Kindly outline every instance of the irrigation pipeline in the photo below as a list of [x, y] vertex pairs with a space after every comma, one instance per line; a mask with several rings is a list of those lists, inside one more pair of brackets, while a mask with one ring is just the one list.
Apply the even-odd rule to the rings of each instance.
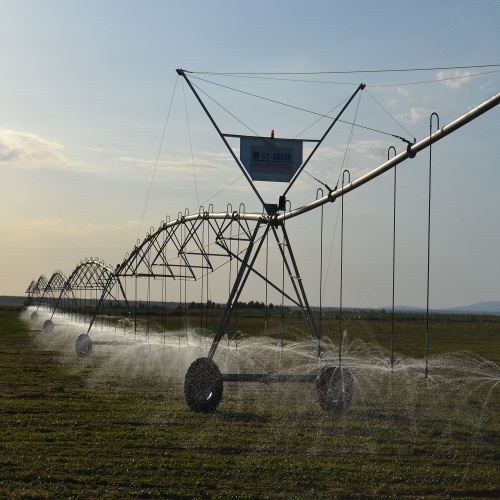
[[153, 238], [159, 233], [166, 228], [174, 226], [180, 223], [202, 219], [219, 219], [250, 220], [266, 223], [273, 221], [278, 224], [286, 220], [312, 210], [334, 200], [363, 185], [401, 163], [409, 158], [414, 158], [416, 154], [485, 113], [500, 103], [500, 92], [495, 95], [418, 142], [408, 146], [406, 150], [390, 159], [378, 167], [357, 179], [347, 184], [308, 204], [293, 210], [274, 215], [270, 215], [262, 213], [247, 213], [235, 212], [231, 214], [224, 212], [217, 213], [207, 212], [185, 215], [178, 219], [167, 222], [155, 232], [150, 234], [146, 240]]

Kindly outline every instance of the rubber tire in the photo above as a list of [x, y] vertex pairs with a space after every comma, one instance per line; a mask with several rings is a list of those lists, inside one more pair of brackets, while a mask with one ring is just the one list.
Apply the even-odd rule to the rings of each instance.
[[38, 319], [38, 315], [37, 311], [33, 311], [31, 314], [31, 320], [33, 321], [37, 321]]
[[87, 357], [92, 354], [92, 341], [88, 334], [82, 334], [77, 337], [75, 344], [75, 351], [78, 358], [82, 359]]
[[52, 321], [49, 319], [45, 321], [43, 327], [43, 331], [47, 333], [51, 333], [54, 329], [54, 325]]
[[197, 358], [190, 366], [185, 376], [184, 389], [185, 399], [188, 406], [192, 411], [202, 413], [209, 413], [215, 411], [222, 399], [223, 391], [223, 382], [221, 373], [217, 365], [210, 358]]
[[335, 367], [323, 367], [316, 382], [318, 401], [322, 409], [326, 411], [341, 413], [347, 411], [350, 405], [353, 395], [353, 377], [351, 373], [347, 368]]

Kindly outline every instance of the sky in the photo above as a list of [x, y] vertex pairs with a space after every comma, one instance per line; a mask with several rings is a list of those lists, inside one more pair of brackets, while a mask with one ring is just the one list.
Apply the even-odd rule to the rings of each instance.
[[[330, 122], [318, 117], [329, 113], [350, 97], [361, 82], [367, 87], [342, 116], [345, 122], [336, 124], [287, 196], [293, 209], [314, 200], [322, 183], [334, 187], [345, 168], [352, 180], [384, 163], [390, 145], [400, 153], [407, 145], [395, 136], [420, 140], [429, 134], [430, 114], [437, 112], [442, 126], [500, 91], [500, 1], [328, 1], [184, 1], [0, 0], [0, 44], [2, 48], [0, 94], [0, 295], [23, 295], [32, 281], [61, 269], [67, 277], [84, 258], [96, 257], [115, 266], [149, 230], [164, 220], [212, 203], [216, 212], [244, 204], [246, 211], [260, 212], [263, 208], [176, 68], [186, 69], [223, 133], [267, 136], [273, 128], [277, 137], [319, 139]], [[500, 171], [498, 152], [500, 105], [432, 147], [430, 307], [442, 308], [500, 299], [499, 233], [498, 228]], [[351, 307], [389, 307], [392, 300], [393, 170], [344, 197], [342, 304]], [[426, 306], [429, 152], [425, 151], [398, 166], [395, 305]], [[338, 306], [340, 294], [340, 201], [324, 206], [322, 278], [319, 270], [321, 209], [292, 220], [288, 226], [311, 303]], [[274, 203], [287, 184], [257, 182], [256, 186], [266, 202]], [[218, 287], [213, 277], [213, 301], [225, 302], [228, 285]], [[246, 298], [262, 300], [262, 285], [250, 284]]]

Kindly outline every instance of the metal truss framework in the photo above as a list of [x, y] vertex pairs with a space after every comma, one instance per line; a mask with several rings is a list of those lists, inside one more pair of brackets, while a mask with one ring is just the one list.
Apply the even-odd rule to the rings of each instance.
[[[250, 274], [254, 274], [296, 306], [302, 310], [307, 321], [313, 339], [318, 340], [318, 335], [289, 238], [283, 221], [277, 221], [276, 216], [242, 212], [218, 213], [202, 211], [196, 214], [184, 215], [175, 220], [164, 223], [158, 230], [148, 234], [142, 243], [134, 248], [130, 255], [116, 268], [115, 277], [136, 277], [167, 278], [199, 281], [231, 260], [237, 261], [238, 272], [210, 352], [210, 358], [214, 355], [218, 343], [223, 334], [235, 303], [238, 299]], [[270, 280], [265, 269], [260, 271], [256, 264], [257, 258], [269, 236], [274, 239], [283, 260], [289, 285], [285, 286]]]
[[[44, 298], [50, 297], [52, 304], [52, 313], [49, 320], [45, 321], [44, 328], [47, 331], [52, 331], [53, 327], [52, 318], [65, 297], [76, 308], [80, 307], [76, 292], [90, 292], [90, 297], [94, 291], [97, 297], [101, 293], [101, 302], [105, 296], [113, 296], [111, 289], [116, 280], [115, 274], [113, 269], [98, 259], [91, 258], [80, 262], [67, 279], [61, 271], [55, 271], [49, 281], [43, 274], [36, 283], [33, 280], [27, 290], [28, 297], [39, 296], [40, 298], [37, 309], [41, 305]], [[32, 314], [32, 320], [38, 317], [35, 310]], [[94, 314], [94, 319], [97, 314], [98, 308]]]
[[[318, 356], [322, 355], [320, 341], [285, 225], [286, 221], [331, 202], [377, 177], [468, 123], [500, 103], [500, 92], [491, 98], [418, 142], [408, 145], [406, 150], [356, 180], [349, 182], [308, 204], [295, 209], [286, 210], [288, 188], [277, 205], [265, 204], [251, 181], [247, 178], [263, 205], [263, 213], [248, 213], [240, 207], [240, 211], [215, 212], [211, 209], [194, 214], [179, 214], [177, 219], [165, 222], [156, 230], [149, 233], [114, 270], [97, 260], [91, 259], [80, 264], [62, 287], [58, 302], [66, 290], [90, 290], [102, 292], [87, 332], [77, 340], [77, 350], [85, 354], [92, 347], [88, 335], [106, 297], [118, 298], [112, 294], [113, 285], [117, 284], [123, 297], [128, 304], [122, 280], [129, 277], [194, 281], [203, 279], [229, 261], [236, 261], [238, 270], [207, 357], [196, 360], [186, 373], [185, 390], [187, 405], [195, 411], [213, 411], [221, 400], [223, 381], [267, 381], [268, 377], [261, 374], [221, 374], [212, 359], [237, 301], [250, 275], [255, 275], [303, 311], [312, 337], [318, 346]], [[321, 372], [317, 380], [320, 402], [326, 409], [330, 405], [339, 408], [349, 403], [352, 392], [352, 376], [347, 369], [344, 373], [339, 363], [339, 368], [328, 367]], [[270, 237], [277, 244], [288, 281], [287, 287], [282, 283], [278, 284], [269, 279], [266, 271], [259, 271], [256, 260]], [[49, 284], [40, 277], [37, 283], [32, 282], [26, 293], [31, 297], [40, 293]], [[279, 381], [310, 381], [316, 378], [304, 374], [297, 379], [292, 376], [280, 376]], [[199, 100], [226, 144], [225, 138]], [[332, 390], [339, 398], [334, 401], [331, 397]]]
[[41, 275], [36, 281], [32, 280], [29, 286], [26, 291], [27, 301], [30, 305], [35, 297], [39, 297], [45, 288], [47, 283], [47, 279], [45, 275]]
[[[163, 223], [159, 229], [147, 235], [141, 244], [135, 246], [130, 254], [114, 270], [100, 261], [92, 259], [81, 262], [66, 280], [60, 279], [60, 293], [52, 313], [51, 320], [62, 298], [69, 295], [76, 301], [75, 291], [87, 291], [101, 293], [88, 328], [89, 333], [104, 301], [111, 297], [116, 301], [123, 299], [130, 311], [129, 303], [122, 282], [127, 278], [146, 278], [191, 281], [205, 280], [210, 274], [231, 261], [237, 264], [238, 274], [212, 347], [210, 357], [214, 356], [218, 341], [222, 336], [234, 306], [239, 297], [250, 274], [254, 274], [304, 312], [312, 337], [317, 340], [318, 336], [284, 222], [277, 222], [275, 217], [263, 214], [233, 212], [219, 213], [201, 211], [195, 214], [179, 215], [178, 219]], [[283, 260], [288, 282], [277, 283], [269, 278], [265, 269], [260, 270], [255, 262], [264, 245], [268, 245], [269, 236], [275, 242]], [[36, 287], [30, 284], [29, 293], [35, 293]], [[119, 293], [112, 293], [115, 285], [119, 286]], [[47, 323], [51, 330], [53, 324]]]

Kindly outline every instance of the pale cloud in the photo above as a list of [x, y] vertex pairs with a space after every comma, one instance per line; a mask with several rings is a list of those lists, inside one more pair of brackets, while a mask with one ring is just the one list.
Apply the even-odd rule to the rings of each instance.
[[410, 96], [411, 94], [411, 93], [408, 87], [397, 87], [397, 93], [401, 96], [402, 96], [406, 98]]
[[139, 225], [139, 221], [111, 222], [78, 222], [71, 220], [59, 218], [45, 218], [41, 219], [35, 219], [24, 222], [23, 230], [25, 229], [27, 234], [33, 235], [33, 233], [41, 233], [47, 236], [47, 234], [58, 235], [62, 235], [72, 237], [87, 237], [105, 234], [126, 232], [130, 230], [136, 230]]
[[419, 122], [424, 119], [426, 119], [430, 116], [431, 112], [427, 108], [421, 107], [413, 107], [403, 113], [396, 116], [396, 119], [400, 122], [411, 125], [413, 125]]
[[358, 141], [353, 143], [351, 147], [351, 151], [356, 154], [363, 158], [371, 160], [374, 159], [379, 160], [387, 155], [387, 150], [388, 148], [386, 143], [376, 140], [364, 140], [362, 141]]
[[339, 149], [329, 147], [325, 147], [318, 149], [313, 158], [315, 164], [328, 162], [332, 162], [336, 165], [343, 161], [344, 157], [348, 158], [354, 154], [366, 159], [377, 159], [386, 154], [387, 150], [387, 145], [381, 141], [375, 140], [362, 140], [360, 141], [354, 141], [347, 152], [348, 156], [346, 156], [346, 149], [341, 150]]
[[211, 173], [227, 168], [229, 162], [233, 161], [231, 157], [227, 154], [203, 152], [197, 154], [194, 160], [188, 157], [183, 157], [175, 159], [148, 159], [135, 157], [124, 155], [116, 157], [115, 160], [119, 162], [145, 169], [152, 169], [156, 167], [159, 170], [166, 170], [181, 173], [192, 173], [194, 168], [197, 174], [201, 174], [209, 172]]
[[[311, 161], [320, 162], [335, 161], [343, 158], [345, 152], [335, 148], [325, 146], [321, 146], [315, 153]], [[305, 160], [309, 155], [313, 148], [305, 148], [303, 156]]]
[[440, 81], [443, 86], [453, 89], [458, 89], [469, 83], [472, 79], [473, 72], [468, 71], [453, 70], [455, 71], [441, 71], [436, 74], [436, 78]]
[[480, 92], [481, 91], [485, 91], [486, 90], [490, 91], [493, 89], [492, 80], [487, 80], [489, 81], [479, 87]]
[[34, 134], [4, 129], [0, 129], [0, 167], [21, 168], [29, 169], [40, 168], [66, 169], [70, 166], [70, 162], [63, 152], [63, 146], [55, 141], [50, 141]]
[[105, 148], [99, 147], [88, 146], [84, 148], [88, 151], [94, 152], [101, 153], [103, 153]]

